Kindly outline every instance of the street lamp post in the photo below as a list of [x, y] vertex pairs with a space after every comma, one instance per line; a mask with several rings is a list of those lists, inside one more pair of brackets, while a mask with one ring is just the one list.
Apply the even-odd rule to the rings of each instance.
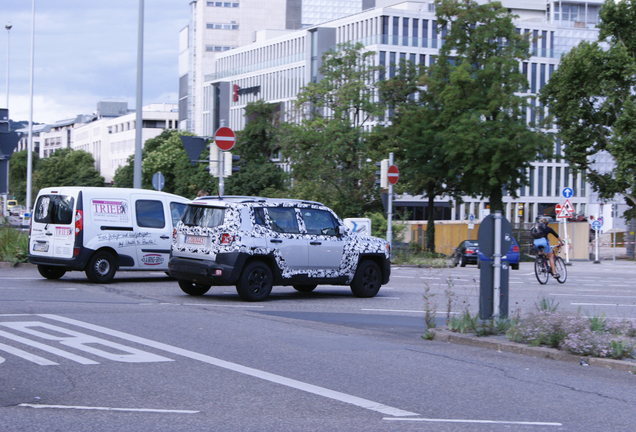
[[5, 27], [7, 31], [7, 60], [6, 83], [6, 107], [8, 110], [9, 106], [9, 66], [10, 54], [9, 56], [10, 50], [10, 31], [12, 27], [12, 26], [11, 22], [8, 22], [5, 26]]

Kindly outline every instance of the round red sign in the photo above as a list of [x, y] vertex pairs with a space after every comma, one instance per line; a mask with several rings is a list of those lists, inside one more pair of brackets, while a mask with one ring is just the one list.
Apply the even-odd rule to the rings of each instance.
[[227, 151], [232, 149], [235, 143], [235, 135], [232, 129], [225, 127], [220, 127], [216, 132], [214, 136], [215, 143], [220, 150]]
[[387, 174], [387, 179], [389, 183], [389, 184], [394, 185], [396, 184], [399, 178], [399, 172], [398, 168], [394, 165], [390, 165], [388, 169]]

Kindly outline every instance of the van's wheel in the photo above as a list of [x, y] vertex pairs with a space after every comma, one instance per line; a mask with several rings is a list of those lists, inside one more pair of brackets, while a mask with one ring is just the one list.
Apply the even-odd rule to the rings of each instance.
[[464, 256], [462, 254], [460, 265], [460, 267], [465, 267], [466, 265], [466, 260]]
[[178, 283], [181, 290], [187, 294], [194, 296], [201, 296], [208, 292], [211, 286], [192, 282], [185, 280], [178, 280]]
[[244, 268], [236, 286], [237, 292], [243, 300], [251, 302], [262, 301], [266, 299], [271, 292], [273, 284], [273, 278], [271, 270], [265, 263], [258, 261], [253, 261]]
[[89, 280], [94, 283], [107, 283], [111, 282], [117, 270], [117, 263], [115, 258], [111, 253], [104, 251], [97, 251], [91, 258], [85, 270], [86, 275]]
[[365, 260], [360, 263], [353, 280], [350, 286], [353, 294], [357, 297], [366, 298], [374, 297], [378, 292], [381, 286], [381, 274], [379, 266], [373, 261]]
[[58, 279], [62, 277], [66, 272], [66, 270], [60, 267], [43, 265], [37, 265], [38, 272], [44, 277], [48, 279]]
[[303, 285], [292, 285], [294, 289], [300, 292], [307, 293], [311, 292], [318, 286], [315, 284], [307, 284]]

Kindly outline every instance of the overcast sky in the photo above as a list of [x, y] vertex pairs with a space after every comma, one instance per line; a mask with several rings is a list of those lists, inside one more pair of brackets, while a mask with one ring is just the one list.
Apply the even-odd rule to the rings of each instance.
[[[35, 8], [34, 90], [33, 122], [49, 123], [95, 112], [97, 103], [102, 100], [115, 99], [128, 101], [129, 110], [136, 107], [137, 49], [139, 0], [114, 0], [98, 1], [76, 0], [36, 0]], [[156, 103], [177, 103], [178, 87], [178, 34], [189, 22], [190, 0], [144, 0], [144, 59], [143, 104]], [[7, 44], [6, 24], [11, 21], [9, 71], [9, 111], [12, 121], [29, 120], [32, 0], [0, 0], [0, 107], [6, 107]]]

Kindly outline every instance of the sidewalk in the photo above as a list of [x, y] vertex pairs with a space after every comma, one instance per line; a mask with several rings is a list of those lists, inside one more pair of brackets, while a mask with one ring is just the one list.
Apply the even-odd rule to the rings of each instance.
[[554, 360], [573, 362], [583, 365], [594, 366], [636, 374], [636, 360], [619, 360], [575, 355], [557, 349], [545, 347], [533, 347], [523, 344], [509, 341], [503, 336], [492, 336], [480, 337], [470, 334], [463, 334], [449, 331], [447, 328], [435, 328], [435, 341], [439, 341], [488, 349], [509, 352], [539, 358], [544, 358]]

